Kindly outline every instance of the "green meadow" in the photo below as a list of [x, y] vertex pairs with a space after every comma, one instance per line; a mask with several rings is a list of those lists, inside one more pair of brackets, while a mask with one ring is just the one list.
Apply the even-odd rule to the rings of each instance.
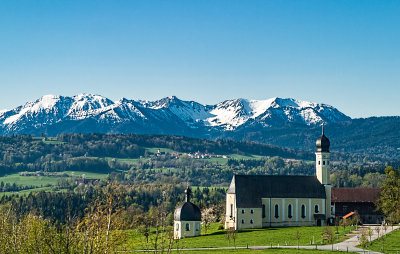
[[390, 253], [400, 253], [400, 229], [398, 229], [390, 233], [385, 236], [373, 241], [366, 246], [366, 249], [379, 252]]
[[[316, 244], [317, 245], [330, 244], [322, 241], [322, 234], [325, 227], [288, 227], [286, 228], [274, 228], [252, 229], [241, 230], [237, 233], [236, 242], [236, 247], [257, 246], [283, 246], [288, 245], [295, 246], [298, 244], [304, 246]], [[190, 238], [180, 239], [178, 245], [182, 248], [195, 248], [218, 247], [233, 247], [233, 241], [228, 241], [226, 237], [226, 230], [218, 230], [219, 223], [213, 223], [205, 235], [202, 227], [202, 236]], [[145, 249], [145, 238], [138, 231], [133, 230], [128, 232], [128, 237], [127, 246], [133, 249]], [[339, 227], [339, 235], [335, 238], [335, 242], [340, 242], [348, 238], [347, 234], [351, 229], [350, 227], [346, 228], [346, 235], [344, 232], [342, 227]], [[300, 237], [298, 242], [296, 238], [297, 232], [299, 232]], [[335, 227], [330, 228], [335, 232]]]

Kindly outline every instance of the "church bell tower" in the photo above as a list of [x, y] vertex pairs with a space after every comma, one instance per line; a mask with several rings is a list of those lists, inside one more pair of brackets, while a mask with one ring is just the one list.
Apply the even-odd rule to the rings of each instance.
[[330, 151], [329, 153], [330, 142], [328, 138], [324, 135], [324, 123], [322, 126], [322, 133], [321, 137], [318, 138], [316, 142], [316, 175], [321, 184], [325, 185], [329, 185], [330, 169], [329, 171], [330, 165]]

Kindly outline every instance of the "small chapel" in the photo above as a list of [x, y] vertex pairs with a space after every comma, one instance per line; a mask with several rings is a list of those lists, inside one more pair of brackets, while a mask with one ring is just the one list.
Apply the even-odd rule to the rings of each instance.
[[331, 185], [329, 184], [330, 166], [330, 141], [324, 134], [324, 127], [322, 127], [322, 135], [316, 140], [316, 175], [312, 176], [287, 176], [265, 175], [234, 175], [226, 195], [226, 205], [225, 228], [244, 229], [272, 227], [303, 226], [323, 226], [324, 224], [332, 222], [331, 207]]
[[179, 239], [189, 237], [193, 237], [201, 235], [201, 212], [198, 206], [190, 202], [191, 190], [188, 184], [185, 194], [186, 198], [185, 201], [176, 208], [174, 214], [174, 239]]

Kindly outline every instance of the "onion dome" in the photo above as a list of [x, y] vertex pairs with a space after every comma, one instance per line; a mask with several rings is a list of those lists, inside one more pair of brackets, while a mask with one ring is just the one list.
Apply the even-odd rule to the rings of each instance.
[[330, 142], [328, 138], [324, 135], [324, 123], [322, 126], [322, 136], [317, 139], [316, 142], [316, 148], [317, 152], [329, 152]]
[[190, 202], [191, 188], [190, 190], [189, 185], [185, 191], [186, 197], [186, 202], [185, 202], [181, 204], [175, 209], [174, 218], [175, 221], [201, 221], [201, 212], [199, 208], [194, 204]]

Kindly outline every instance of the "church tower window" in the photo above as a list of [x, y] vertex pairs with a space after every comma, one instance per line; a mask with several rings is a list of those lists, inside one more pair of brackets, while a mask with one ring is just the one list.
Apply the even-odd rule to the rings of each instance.
[[275, 218], [278, 218], [279, 216], [279, 207], [277, 203], [275, 206]]

